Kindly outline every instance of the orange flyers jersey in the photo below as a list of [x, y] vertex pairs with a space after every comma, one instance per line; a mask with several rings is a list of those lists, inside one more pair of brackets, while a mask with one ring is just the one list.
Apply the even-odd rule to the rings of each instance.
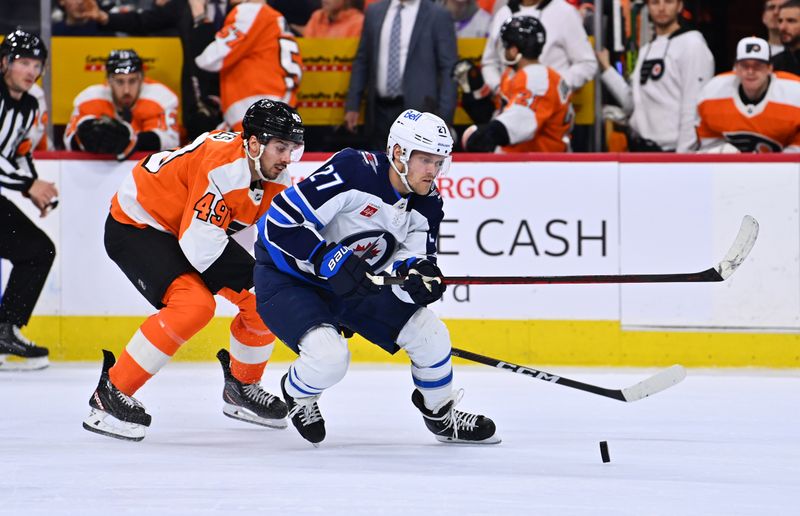
[[123, 181], [111, 204], [111, 216], [119, 222], [140, 227], [149, 226], [176, 236], [184, 253], [195, 269], [203, 273], [222, 253], [228, 242], [228, 236], [253, 224], [267, 211], [273, 197], [292, 183], [286, 170], [274, 181], [253, 181], [240, 134], [217, 131], [201, 135], [190, 144], [177, 150], [154, 153], [140, 161]]
[[33, 149], [39, 151], [46, 151], [52, 148], [45, 134], [48, 121], [48, 112], [44, 90], [35, 82], [28, 92], [36, 99], [39, 105], [38, 113], [33, 125], [28, 133], [28, 137], [31, 141]]
[[739, 93], [740, 81], [734, 73], [727, 73], [715, 77], [703, 88], [698, 105], [699, 124], [697, 128], [697, 134], [700, 141], [701, 150], [710, 149], [724, 142], [730, 143], [742, 152], [800, 152], [800, 77], [782, 72], [772, 73], [770, 84], [763, 99], [757, 104], [745, 104]]
[[296, 93], [302, 74], [302, 63], [298, 45], [285, 20], [280, 13], [267, 5], [254, 3], [241, 3], [228, 14], [224, 25], [215, 38], [195, 60], [199, 68], [212, 72], [220, 72], [221, 102], [226, 125], [235, 130], [240, 130], [243, 117], [248, 107], [258, 100], [264, 98], [283, 101], [292, 106], [296, 107]]
[[540, 64], [533, 64], [516, 71], [510, 67], [505, 70], [501, 79], [499, 94], [503, 110], [494, 118], [504, 125], [509, 135], [510, 145], [502, 147], [502, 152], [564, 152], [568, 150], [568, 140], [574, 117], [570, 99], [570, 88], [555, 70]]
[[[160, 139], [161, 149], [173, 148], [179, 145], [179, 132], [177, 118], [178, 98], [168, 87], [158, 82], [145, 78], [140, 94], [131, 110], [131, 125], [135, 133], [150, 131], [155, 133]], [[72, 149], [72, 141], [76, 135], [78, 126], [83, 120], [105, 116], [120, 119], [113, 101], [111, 89], [108, 84], [91, 85], [82, 91], [74, 101], [74, 108], [64, 135], [64, 143], [67, 149]]]

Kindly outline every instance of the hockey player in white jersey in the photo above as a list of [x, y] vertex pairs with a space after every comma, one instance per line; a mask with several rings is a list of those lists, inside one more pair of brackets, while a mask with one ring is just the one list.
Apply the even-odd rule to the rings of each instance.
[[[413, 384], [412, 403], [420, 410], [427, 428], [442, 442], [493, 444], [499, 442], [492, 419], [454, 409], [464, 392], [452, 388], [451, 345], [447, 328], [427, 306], [441, 298], [445, 288], [436, 260], [436, 246], [444, 205], [433, 180], [449, 168], [453, 141], [444, 120], [434, 115], [406, 109], [393, 123], [388, 139], [387, 154], [346, 149], [334, 155], [312, 175], [275, 197], [267, 214], [259, 220], [254, 277], [258, 313], [279, 339], [299, 354], [282, 380], [282, 389], [293, 424], [304, 438], [316, 445], [325, 438], [325, 424], [318, 403], [321, 394], [344, 378], [350, 358], [347, 340], [341, 335], [355, 332], [392, 354], [402, 349], [410, 356]], [[407, 280], [400, 286], [378, 288], [370, 279], [372, 274], [386, 274], [387, 269]]]
[[696, 105], [701, 89], [714, 75], [714, 59], [701, 33], [681, 26], [679, 19], [684, 3], [680, 0], [647, 0], [647, 6], [655, 28], [656, 38], [641, 48], [629, 85], [610, 63], [607, 49], [598, 54], [598, 60], [603, 71], [601, 76], [603, 83], [619, 102], [630, 119], [631, 134], [628, 141], [629, 150], [643, 152], [677, 151], [686, 152], [694, 150], [696, 143], [695, 127], [696, 117]]

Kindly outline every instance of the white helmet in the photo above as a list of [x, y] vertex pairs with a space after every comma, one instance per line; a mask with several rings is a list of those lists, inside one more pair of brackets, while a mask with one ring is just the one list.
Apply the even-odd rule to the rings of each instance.
[[[408, 109], [401, 114], [392, 124], [387, 141], [387, 150], [392, 168], [396, 171], [405, 187], [413, 191], [407, 181], [408, 161], [413, 151], [420, 151], [446, 157], [436, 177], [447, 174], [452, 158], [453, 140], [447, 125], [441, 118], [431, 113]], [[394, 163], [393, 152], [395, 145], [399, 145], [401, 150], [400, 161], [403, 165], [403, 171], [398, 170]]]

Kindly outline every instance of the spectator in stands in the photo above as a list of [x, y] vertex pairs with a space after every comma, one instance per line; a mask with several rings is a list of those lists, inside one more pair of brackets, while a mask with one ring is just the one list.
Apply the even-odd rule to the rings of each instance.
[[442, 2], [445, 7], [450, 13], [454, 21], [456, 34], [458, 38], [486, 38], [489, 33], [489, 27], [492, 18], [490, 14], [478, 6], [476, 0], [443, 0]]
[[495, 92], [499, 86], [503, 67], [502, 58], [504, 51], [500, 37], [500, 28], [509, 17], [526, 15], [540, 19], [547, 33], [547, 43], [540, 57], [541, 63], [556, 70], [573, 90], [580, 88], [595, 76], [597, 63], [579, 12], [564, 0], [509, 0], [507, 5], [500, 8], [493, 17], [481, 64], [481, 70], [485, 83]]
[[626, 115], [630, 116], [629, 150], [637, 152], [687, 152], [695, 149], [696, 141], [695, 125], [696, 107], [701, 88], [713, 77], [714, 59], [701, 33], [682, 26], [678, 20], [684, 4], [681, 0], [647, 0], [647, 5], [657, 36], [639, 50], [638, 57], [629, 85], [611, 64], [607, 50], [600, 52], [597, 56], [603, 71], [601, 76], [603, 83], [620, 103]]
[[225, 24], [212, 41], [194, 61], [203, 70], [220, 73], [221, 104], [225, 125], [235, 131], [241, 131], [243, 116], [248, 107], [258, 100], [264, 98], [282, 101], [295, 108], [297, 104], [296, 96], [302, 75], [302, 61], [298, 45], [284, 17], [262, 0], [245, 0], [235, 7], [226, 18]]
[[788, 0], [780, 6], [778, 14], [779, 28], [781, 41], [784, 46], [784, 51], [777, 55], [773, 61], [774, 70], [790, 72], [796, 75], [800, 75], [800, 0]]
[[181, 41], [183, 54], [181, 78], [181, 106], [182, 120], [189, 139], [193, 139], [197, 136], [220, 125], [222, 118], [219, 102], [219, 74], [201, 70], [195, 63], [195, 58], [213, 39], [214, 33], [222, 27], [229, 5], [228, 0], [170, 0], [162, 5], [155, 5], [148, 9], [119, 13], [108, 13], [99, 8], [95, 0], [86, 0], [86, 16], [94, 20], [107, 32], [123, 32], [134, 35], [147, 35], [171, 30], [177, 28]]
[[405, 109], [433, 112], [452, 125], [457, 99], [456, 86], [449, 77], [457, 59], [456, 38], [452, 19], [445, 8], [428, 0], [381, 0], [369, 6], [366, 11], [360, 43], [354, 60], [346, 102], [344, 124], [349, 131], [355, 132], [358, 122], [361, 101], [366, 93], [366, 127], [372, 149], [384, 149], [390, 126]]
[[106, 65], [107, 83], [90, 86], [81, 92], [75, 99], [73, 113], [64, 135], [64, 144], [67, 149], [98, 153], [110, 153], [122, 160], [135, 151], [155, 151], [173, 148], [179, 144], [179, 133], [177, 121], [178, 98], [166, 85], [145, 78], [142, 61], [134, 50], [114, 50], [109, 55]]
[[499, 147], [504, 152], [566, 152], [569, 147], [569, 135], [575, 117], [570, 102], [570, 88], [556, 71], [540, 63], [538, 59], [546, 42], [546, 32], [540, 20], [529, 16], [512, 17], [503, 24], [500, 35], [504, 48], [504, 61], [508, 66], [502, 75], [499, 93], [500, 111], [489, 123], [468, 128], [462, 137], [463, 149], [469, 152], [490, 152]]
[[697, 129], [701, 152], [721, 151], [726, 143], [742, 152], [800, 152], [800, 77], [784, 72], [774, 72], [770, 60], [769, 43], [761, 38], [747, 37], [738, 42], [734, 72], [722, 74], [714, 78], [703, 88], [697, 108], [700, 120]]
[[53, 12], [52, 36], [91, 36], [98, 35], [100, 29], [97, 22], [89, 17], [84, 6], [86, 0], [58, 0], [59, 10]]
[[305, 27], [303, 36], [311, 38], [355, 38], [360, 36], [364, 17], [362, 12], [352, 6], [351, 0], [322, 0], [322, 7], [313, 13]]
[[764, 9], [762, 17], [762, 21], [767, 30], [768, 40], [771, 50], [771, 55], [774, 56], [783, 51], [783, 44], [781, 43], [778, 19], [778, 12], [781, 5], [785, 0], [764, 0]]

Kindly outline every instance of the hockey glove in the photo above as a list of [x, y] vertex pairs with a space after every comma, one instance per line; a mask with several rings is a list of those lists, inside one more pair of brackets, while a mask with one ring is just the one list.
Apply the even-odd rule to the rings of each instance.
[[440, 299], [446, 290], [446, 286], [443, 282], [443, 276], [439, 267], [429, 260], [424, 259], [412, 261], [409, 266], [408, 262], [403, 262], [396, 270], [397, 274], [401, 276], [405, 276], [405, 280], [401, 286], [409, 295], [416, 304], [426, 306]]
[[132, 150], [135, 143], [133, 131], [130, 125], [119, 120], [104, 116], [100, 118], [85, 120], [78, 126], [77, 135], [82, 149], [88, 152], [97, 153], [107, 153], [119, 156], [129, 154], [128, 149]]
[[470, 95], [475, 99], [480, 99], [490, 95], [491, 89], [485, 84], [480, 67], [474, 65], [472, 61], [468, 59], [462, 59], [455, 64], [452, 73], [452, 78], [459, 86], [465, 95]]
[[311, 259], [317, 274], [327, 279], [329, 285], [336, 295], [343, 298], [364, 297], [380, 293], [380, 287], [376, 285], [369, 279], [368, 275], [371, 271], [370, 267], [366, 261], [354, 254], [352, 250], [340, 244], [328, 244], [319, 249]]

